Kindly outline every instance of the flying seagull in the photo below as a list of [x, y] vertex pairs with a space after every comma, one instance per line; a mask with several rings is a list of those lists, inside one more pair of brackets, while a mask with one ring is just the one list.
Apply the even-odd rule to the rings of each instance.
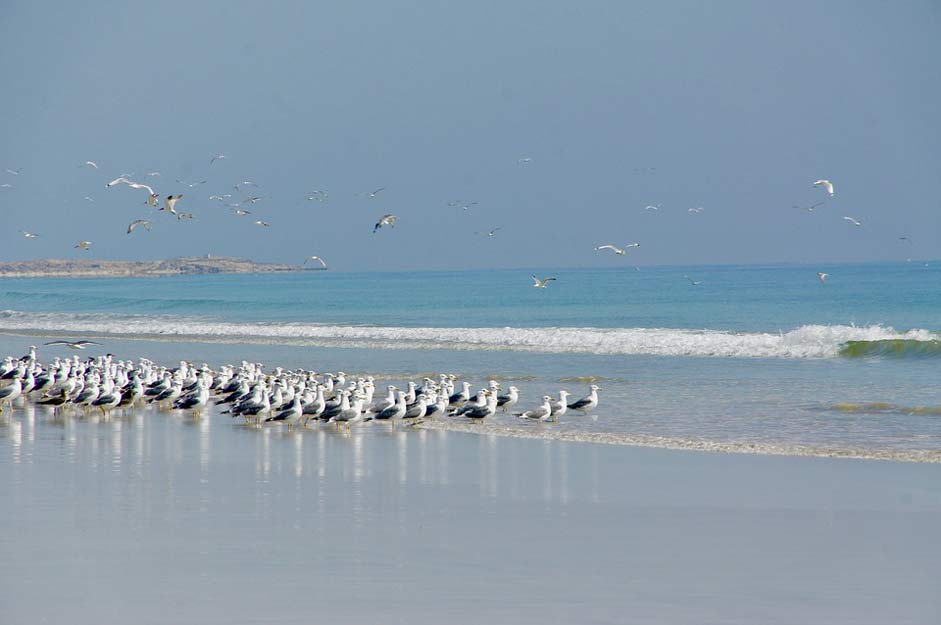
[[814, 182], [813, 185], [815, 187], [823, 187], [831, 197], [834, 195], [834, 186], [832, 182], [825, 179], [821, 179]]
[[827, 203], [825, 201], [821, 201], [813, 204], [809, 206], [804, 206], [804, 207], [796, 205], [792, 205], [792, 208], [807, 210], [808, 212], [812, 212], [818, 207]]
[[158, 171], [147, 172], [146, 176], [151, 177], [160, 177], [161, 175], [162, 174]]
[[694, 208], [689, 208], [688, 211], [690, 213], [699, 213], [703, 211], [703, 207], [696, 207]]
[[368, 197], [373, 198], [377, 196], [378, 194], [386, 189], [386, 187], [381, 187], [369, 192], [362, 192], [356, 195], [363, 197]]
[[28, 239], [34, 239], [39, 237], [39, 235], [38, 234], [20, 230], [24, 237]]
[[18, 176], [22, 169], [23, 168], [18, 168], [16, 169], [5, 169], [6, 173], [8, 173], [12, 175], [16, 175]]
[[702, 281], [698, 281], [694, 280], [687, 275], [683, 276], [692, 284], [690, 285], [696, 286], [700, 285]]
[[233, 208], [233, 212], [237, 215], [246, 215], [251, 214], [251, 212], [247, 210], [239, 208], [238, 206], [235, 206], [231, 208]]
[[64, 345], [73, 349], [82, 350], [91, 345], [102, 345], [99, 343], [88, 340], [71, 341], [63, 340], [58, 340], [54, 341], [43, 343], [48, 346], [57, 345]]
[[375, 224], [373, 232], [374, 233], [387, 224], [390, 228], [394, 228], [395, 223], [397, 219], [397, 216], [390, 214], [386, 214], [380, 218], [378, 222]]
[[633, 243], [626, 245], [623, 249], [610, 244], [594, 247], [595, 251], [599, 251], [603, 250], [608, 249], [612, 250], [616, 255], [622, 256], [626, 254], [626, 249], [639, 247], [641, 245], [638, 243]]
[[271, 225], [270, 224], [262, 220], [257, 220], [253, 222], [256, 226], [257, 225], [264, 227], [268, 227]]
[[165, 202], [164, 206], [160, 210], [161, 212], [164, 211], [168, 212], [174, 215], [177, 215], [175, 208], [176, 203], [184, 196], [180, 194], [178, 195], [169, 195], [165, 198]]
[[186, 219], [190, 219], [190, 220], [194, 219], [194, 214], [192, 213], [178, 213], [177, 215], [177, 219], [179, 220]]
[[328, 193], [324, 191], [318, 190], [310, 191], [306, 198], [309, 201], [314, 201], [323, 202], [327, 201], [328, 197]]
[[645, 210], [651, 211], [658, 211], [660, 210], [660, 206], [659, 204], [657, 205], [649, 205], [645, 206]]
[[83, 250], [88, 250], [92, 244], [92, 242], [90, 241], [82, 240], [77, 243], [74, 247]]
[[862, 223], [852, 217], [848, 216], [843, 216], [843, 220], [847, 221], [858, 227], [862, 225]]
[[318, 261], [322, 266], [326, 270], [327, 266], [324, 260], [318, 256], [311, 256], [307, 258], [305, 258], [304, 263], [305, 264], [309, 261]]
[[210, 161], [210, 165], [212, 165], [215, 161], [224, 159], [227, 157], [223, 154], [219, 154], [214, 156], [213, 156]]
[[497, 231], [501, 230], [502, 228], [503, 227], [498, 227], [488, 231], [476, 232], [476, 234], [489, 237], [493, 237]]
[[558, 280], [554, 277], [549, 277], [541, 279], [534, 275], [531, 276], [534, 283], [533, 286], [535, 288], [547, 288], [548, 282]]
[[828, 278], [829, 274], [824, 272], [817, 272], [817, 276], [818, 278], [821, 283], [825, 283], [826, 279]]
[[138, 219], [130, 223], [127, 229], [127, 234], [130, 234], [135, 228], [139, 226], [143, 226], [148, 232], [151, 228], [151, 222], [147, 220], [142, 219]]
[[517, 159], [517, 163], [520, 164], [524, 164], [532, 162], [533, 159], [530, 157], [524, 157]]
[[84, 165], [85, 165], [93, 168], [97, 170], [99, 168], [96, 162], [89, 160], [84, 163]]

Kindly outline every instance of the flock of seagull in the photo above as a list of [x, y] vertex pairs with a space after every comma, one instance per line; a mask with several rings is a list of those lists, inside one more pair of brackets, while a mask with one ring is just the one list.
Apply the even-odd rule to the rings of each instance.
[[[144, 204], [179, 220], [194, 219], [194, 214], [178, 210], [178, 203], [185, 198], [183, 193], [171, 194], [162, 197], [154, 189], [156, 182], [142, 182], [134, 180], [132, 174], [123, 174], [106, 183], [105, 187], [109, 189], [124, 186], [147, 193]], [[247, 208], [265, 200], [266, 196], [256, 194], [259, 185], [250, 180], [242, 180], [232, 186], [238, 197], [231, 193], [208, 195], [209, 201], [218, 201], [238, 216], [253, 215], [252, 211]], [[811, 212], [826, 204], [835, 194], [834, 183], [827, 179], [813, 181], [812, 186], [823, 190], [827, 198], [807, 206], [793, 206]], [[596, 252], [609, 252], [619, 257], [626, 257], [630, 249], [639, 248], [641, 244], [637, 241], [621, 245], [608, 243], [594, 246]], [[385, 228], [394, 229], [398, 219], [397, 215], [389, 213], [379, 217], [372, 228], [374, 234]], [[150, 231], [153, 223], [150, 219], [140, 218], [129, 222], [125, 233], [129, 235], [139, 228]], [[304, 195], [307, 201], [326, 202], [330, 194], [322, 190], [313, 190]], [[455, 200], [446, 203], [450, 207], [455, 207], [466, 211], [479, 203], [475, 201]], [[386, 191], [386, 187], [378, 187], [373, 190], [357, 193], [356, 197], [375, 198]], [[533, 276], [534, 288], [545, 289], [554, 278], [540, 278]], [[314, 255], [305, 258], [303, 264], [313, 261], [320, 264], [321, 269], [328, 269], [326, 261], [320, 256]], [[81, 240], [74, 245], [75, 249], [86, 251], [92, 249], [93, 241]], [[195, 188], [207, 183], [206, 178], [192, 182], [176, 181], [178, 185]], [[474, 234], [493, 238], [502, 228], [496, 227], [488, 230], [478, 231]], [[214, 154], [208, 161], [210, 167], [227, 158], [225, 154]], [[844, 215], [843, 220], [859, 228], [863, 225], [861, 221], [850, 215]], [[89, 160], [78, 166], [98, 171], [100, 166], [94, 161]], [[39, 238], [40, 234], [21, 230], [22, 235], [29, 240]], [[524, 166], [534, 161], [529, 157], [520, 157], [515, 163]], [[158, 170], [146, 173], [146, 178], [156, 180], [162, 175]], [[270, 227], [269, 222], [257, 218], [252, 224], [262, 227]], [[644, 207], [648, 211], [660, 211], [661, 204], [650, 204]], [[19, 176], [22, 168], [4, 170], [8, 175]], [[700, 213], [705, 210], [702, 206], [687, 209], [689, 213]], [[685, 276], [692, 286], [699, 286], [701, 281]], [[817, 273], [820, 282], [826, 281], [827, 274]], [[911, 242], [911, 237], [903, 236], [899, 240]], [[8, 182], [1, 187], [13, 187]], [[94, 201], [86, 196], [85, 200]]]
[[[501, 410], [526, 420], [544, 422], [555, 421], [570, 409], [585, 414], [597, 408], [599, 386], [591, 384], [585, 397], [569, 402], [569, 392], [561, 389], [557, 401], [546, 394], [539, 405], [524, 411], [509, 413], [520, 401], [520, 390], [512, 385], [505, 392], [494, 379], [473, 393], [471, 381], [460, 381], [455, 374], [442, 373], [435, 379], [426, 376], [420, 383], [408, 381], [404, 389], [391, 384], [379, 396], [372, 376], [352, 377], [343, 372], [323, 373], [302, 369], [288, 370], [278, 367], [267, 373], [262, 364], [243, 361], [240, 366], [225, 365], [216, 370], [181, 360], [177, 368], [162, 367], [145, 358], [134, 361], [116, 359], [112, 354], [82, 360], [76, 355], [44, 364], [37, 359], [37, 346], [30, 346], [29, 353], [19, 358], [7, 356], [0, 365], [0, 411], [18, 401], [51, 407], [56, 415], [65, 411], [99, 411], [104, 419], [114, 411], [152, 403], [160, 410], [189, 410], [195, 419], [212, 403], [220, 413], [242, 418], [246, 424], [282, 423], [290, 429], [318, 422], [346, 426], [369, 421], [418, 423], [427, 418], [451, 417], [481, 421]], [[80, 349], [99, 344], [91, 341], [60, 341], [45, 343]]]

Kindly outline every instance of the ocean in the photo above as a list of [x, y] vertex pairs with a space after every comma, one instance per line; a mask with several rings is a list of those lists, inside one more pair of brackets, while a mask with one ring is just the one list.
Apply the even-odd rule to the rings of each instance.
[[[93, 338], [122, 358], [146, 356], [172, 363], [183, 357], [216, 365], [233, 360], [259, 360], [268, 365], [374, 375], [381, 386], [438, 372], [454, 372], [478, 386], [492, 379], [521, 388], [520, 409], [537, 406], [542, 395], [565, 389], [580, 398], [591, 382], [603, 386], [599, 407], [589, 415], [568, 413], [556, 424], [522, 424], [514, 416], [498, 414], [487, 427], [494, 433], [628, 444], [735, 451], [941, 461], [941, 403], [936, 380], [941, 354], [941, 263], [904, 262], [875, 264], [771, 265], [538, 270], [539, 277], [557, 277], [546, 289], [533, 288], [529, 270], [346, 273], [329, 271], [275, 274], [208, 275], [137, 279], [7, 279], [0, 283], [0, 330], [11, 349], [26, 349], [28, 337]], [[67, 350], [40, 347], [40, 357], [68, 354]], [[830, 274], [825, 284], [816, 278], [818, 270]]]

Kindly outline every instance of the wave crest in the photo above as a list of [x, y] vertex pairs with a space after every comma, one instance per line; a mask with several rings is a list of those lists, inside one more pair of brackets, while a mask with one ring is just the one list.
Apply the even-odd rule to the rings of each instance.
[[[452, 328], [327, 325], [293, 322], [263, 323], [228, 322], [202, 318], [96, 313], [30, 313], [8, 310], [0, 312], [0, 331], [47, 336], [86, 336], [203, 342], [266, 343], [360, 348], [477, 350], [612, 355], [643, 355], [738, 358], [832, 358], [842, 355], [858, 355], [859, 344], [901, 340], [915, 349], [922, 343], [938, 344], [941, 338], [938, 334], [919, 329], [900, 332], [885, 326], [805, 325], [788, 332], [772, 333], [662, 328], [603, 328], [581, 327], [521, 328]], [[851, 345], [852, 354], [843, 353]]]

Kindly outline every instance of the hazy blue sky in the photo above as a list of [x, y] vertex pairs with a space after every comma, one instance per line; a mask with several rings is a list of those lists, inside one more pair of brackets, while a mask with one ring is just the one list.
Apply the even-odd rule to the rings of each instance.
[[[937, 258], [941, 239], [941, 79], [941, 3], [935, 2], [423, 2], [5, 2], [0, 27], [4, 92], [0, 105], [0, 170], [22, 168], [18, 176], [0, 172], [0, 204], [4, 216], [3, 259], [80, 256], [137, 259], [208, 253], [293, 262], [318, 253], [338, 269], [548, 266], [900, 259], [909, 256]], [[179, 222], [142, 205], [146, 193], [123, 186], [106, 190], [105, 182], [125, 172], [155, 184], [159, 194], [185, 193], [177, 209], [197, 214], [195, 222]], [[250, 209], [272, 226], [264, 230], [207, 198], [246, 178], [256, 181], [266, 199]], [[812, 214], [792, 207], [824, 198], [811, 184], [818, 177], [834, 180], [837, 197]], [[593, 245], [640, 241], [627, 259], [593, 251]], [[397, 228], [371, 235], [372, 225], [383, 212], [399, 215]], [[124, 235], [127, 222], [149, 214], [155, 229]], [[330, 192], [326, 204], [303, 199], [313, 188]], [[479, 202], [467, 211], [446, 205], [454, 199]], [[79, 238], [95, 242], [90, 253], [72, 249]], [[356, 197], [356, 192], [388, 187], [375, 198]], [[204, 179], [209, 183], [191, 189], [174, 181]], [[42, 238], [27, 241], [16, 230], [38, 231]], [[78, 167], [89, 158], [100, 165], [99, 171]], [[845, 214], [864, 222], [858, 229], [841, 219]], [[473, 232], [503, 227], [492, 239]], [[228, 158], [209, 167], [216, 152]], [[912, 235], [911, 249], [897, 237]]]

